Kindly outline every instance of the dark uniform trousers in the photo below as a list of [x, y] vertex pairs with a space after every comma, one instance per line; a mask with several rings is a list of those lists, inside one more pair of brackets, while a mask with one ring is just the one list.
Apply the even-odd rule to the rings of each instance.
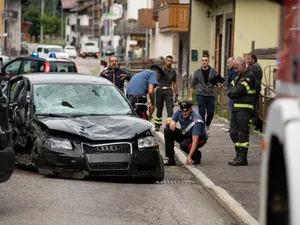
[[[174, 143], [175, 141], [180, 144], [180, 149], [182, 149], [185, 153], [189, 154], [192, 144], [192, 137], [183, 135], [181, 130], [177, 128], [173, 131], [171, 131], [169, 127], [165, 127], [164, 131], [164, 135], [166, 147], [166, 157], [170, 158], [174, 158], [174, 153], [175, 155], [174, 148]], [[201, 153], [198, 149], [205, 145], [206, 141], [203, 137], [199, 137], [197, 149], [194, 153], [192, 157], [193, 161], [199, 158], [197, 157], [201, 158]]]
[[234, 142], [236, 150], [238, 148], [242, 149], [246, 152], [248, 151], [249, 143], [249, 135], [250, 125], [252, 121], [253, 115], [253, 110], [249, 109], [237, 109], [235, 108], [232, 113], [230, 123], [230, 134], [231, 140]]
[[156, 107], [157, 113], [156, 111], [155, 125], [156, 127], [160, 127], [162, 124], [162, 115], [164, 104], [164, 102], [166, 102], [167, 116], [168, 118], [166, 119], [171, 119], [171, 118], [173, 114], [174, 103], [173, 100], [173, 91], [171, 87], [167, 89], [164, 89], [157, 87], [156, 92]]

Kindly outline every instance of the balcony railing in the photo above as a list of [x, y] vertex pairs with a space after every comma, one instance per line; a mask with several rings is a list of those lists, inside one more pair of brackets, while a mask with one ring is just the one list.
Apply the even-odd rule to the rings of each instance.
[[156, 18], [158, 17], [158, 13], [159, 9], [167, 5], [168, 4], [176, 3], [177, 5], [179, 2], [179, 0], [153, 0], [153, 17]]
[[159, 12], [159, 24], [160, 32], [188, 32], [189, 30], [189, 4], [168, 4], [160, 9]]
[[153, 9], [149, 9], [143, 8], [145, 9], [140, 9], [138, 12], [138, 27], [141, 29], [151, 29], [155, 27], [155, 23], [153, 19]]

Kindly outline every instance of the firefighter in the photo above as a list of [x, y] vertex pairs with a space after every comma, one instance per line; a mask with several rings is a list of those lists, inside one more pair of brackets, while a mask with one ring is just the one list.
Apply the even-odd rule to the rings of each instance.
[[239, 57], [235, 59], [233, 64], [235, 69], [238, 74], [235, 80], [232, 81], [228, 93], [228, 97], [232, 99], [233, 103], [233, 109], [230, 121], [230, 136], [235, 146], [236, 156], [233, 160], [228, 163], [229, 165], [236, 166], [248, 166], [247, 156], [249, 144], [249, 126], [254, 113], [254, 110], [256, 102], [256, 91], [255, 76], [246, 65], [246, 62], [243, 58]]
[[[166, 166], [170, 166], [175, 165], [174, 150], [174, 141], [178, 142], [182, 150], [188, 154], [185, 165], [196, 164], [201, 164], [201, 151], [198, 149], [204, 146], [207, 140], [207, 135], [205, 129], [205, 125], [203, 120], [200, 115], [194, 111], [192, 107], [193, 103], [190, 101], [183, 101], [179, 103], [180, 108], [175, 112], [171, 119], [167, 123], [167, 125], [164, 130], [165, 145], [165, 149], [166, 157], [169, 158], [167, 163], [165, 163]], [[175, 127], [177, 122], [180, 122], [181, 129]]]
[[[173, 114], [174, 103], [177, 102], [178, 94], [178, 89], [176, 75], [177, 77], [176, 71], [172, 68], [173, 58], [171, 55], [167, 55], [165, 59], [165, 64], [162, 69], [165, 74], [165, 76], [161, 77], [158, 82], [160, 82], [159, 83], [156, 89], [156, 107], [157, 113], [156, 111], [155, 126], [155, 131], [159, 131], [162, 124], [162, 115], [164, 104], [165, 101], [167, 112], [167, 120], [170, 120]], [[172, 99], [174, 99], [173, 92], [175, 92], [175, 101]], [[172, 83], [173, 85], [173, 90], [172, 87]]]

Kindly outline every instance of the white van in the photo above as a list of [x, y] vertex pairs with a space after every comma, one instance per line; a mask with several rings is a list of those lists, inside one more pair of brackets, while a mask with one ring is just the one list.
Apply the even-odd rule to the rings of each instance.
[[48, 58], [50, 53], [55, 53], [57, 59], [58, 58], [62, 58], [66, 59], [70, 57], [69, 56], [64, 50], [61, 46], [57, 45], [40, 45], [39, 47], [38, 45], [36, 52], [38, 53], [40, 58]]

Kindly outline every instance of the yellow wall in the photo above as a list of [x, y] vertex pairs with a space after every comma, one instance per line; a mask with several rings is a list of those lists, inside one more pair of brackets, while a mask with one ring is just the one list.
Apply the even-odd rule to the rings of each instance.
[[[234, 57], [243, 56], [243, 54], [251, 51], [251, 42], [255, 40], [255, 48], [259, 48], [278, 47], [279, 27], [280, 9], [278, 5], [268, 1], [258, 0], [236, 0], [235, 26], [234, 45]], [[269, 65], [275, 65], [276, 60], [258, 60], [264, 70], [264, 68]]]
[[195, 49], [199, 50], [198, 51], [198, 61], [191, 61], [191, 50], [190, 53], [190, 58], [189, 75], [193, 74], [195, 70], [199, 68], [201, 64], [200, 63], [202, 52], [204, 50], [208, 50], [211, 56], [211, 54], [212, 54], [210, 50], [211, 40], [211, 20], [208, 18], [206, 18], [207, 5], [196, 0], [191, 0], [191, 26], [190, 33], [191, 37], [190, 38], [190, 50]]

